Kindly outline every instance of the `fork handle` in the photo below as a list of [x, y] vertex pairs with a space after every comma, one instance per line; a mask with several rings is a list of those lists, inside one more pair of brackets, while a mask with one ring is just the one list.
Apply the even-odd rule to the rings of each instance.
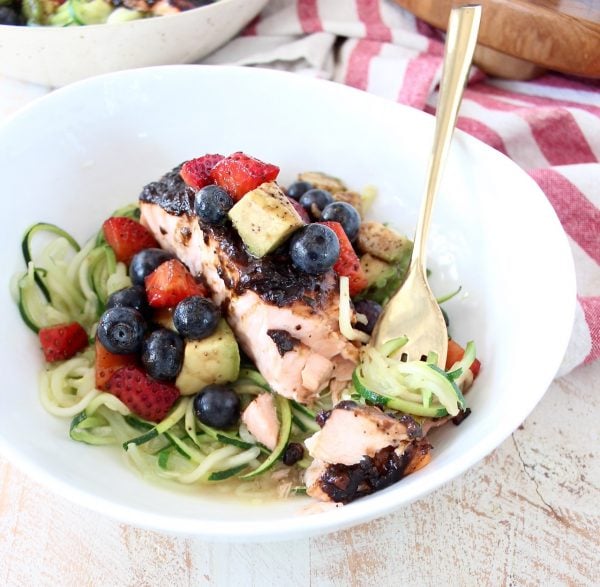
[[411, 269], [426, 270], [426, 244], [433, 206], [447, 157], [476, 43], [481, 15], [481, 5], [465, 5], [451, 9], [447, 32], [444, 61], [438, 101], [433, 147], [428, 166], [426, 192], [420, 211], [415, 232], [413, 253], [411, 260]]

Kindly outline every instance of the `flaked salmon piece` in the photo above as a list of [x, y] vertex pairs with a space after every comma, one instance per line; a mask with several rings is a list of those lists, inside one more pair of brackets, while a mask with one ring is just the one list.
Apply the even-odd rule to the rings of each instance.
[[160, 181], [146, 186], [140, 198], [141, 222], [151, 230], [161, 247], [174, 253], [185, 263], [193, 274], [202, 276], [209, 288], [214, 302], [220, 306], [242, 349], [254, 362], [273, 390], [285, 397], [309, 404], [315, 400], [321, 391], [331, 385], [337, 389], [347, 387], [358, 358], [358, 349], [340, 333], [338, 320], [339, 306], [338, 279], [332, 271], [319, 276], [304, 274], [292, 266], [289, 260], [272, 255], [262, 259], [252, 258], [245, 250], [238, 235], [233, 228], [201, 225], [193, 211], [193, 190], [187, 188], [174, 169]]
[[258, 441], [272, 451], [277, 444], [280, 427], [273, 395], [269, 392], [260, 394], [247, 406], [242, 415], [242, 420], [250, 432]]
[[305, 472], [304, 479], [308, 495], [315, 499], [324, 502], [348, 503], [356, 499], [387, 487], [428, 464], [430, 460], [430, 453], [431, 447], [425, 439], [420, 439], [409, 442], [401, 443], [397, 448], [387, 447], [380, 450], [372, 457], [365, 457], [358, 463], [353, 465], [331, 464], [315, 459]]
[[402, 478], [406, 474], [417, 469], [420, 463], [425, 464], [425, 458], [431, 447], [422, 437], [421, 427], [409, 416], [403, 416], [401, 420], [385, 414], [377, 408], [359, 405], [350, 400], [339, 403], [329, 414], [321, 430], [304, 442], [314, 460], [305, 472], [304, 479], [308, 495], [319, 500], [347, 503], [357, 498], [388, 486]]
[[[469, 408], [455, 417], [449, 416], [435, 419], [425, 418], [419, 419], [419, 425], [410, 415], [402, 415], [398, 418], [387, 415], [376, 408], [359, 405], [350, 401], [343, 401], [322, 417], [323, 429], [304, 442], [314, 460], [303, 475], [308, 495], [319, 500], [346, 503], [390, 484], [426, 466], [431, 460], [431, 446], [425, 437], [432, 429], [445, 425], [449, 420], [458, 425], [471, 413]], [[473, 381], [472, 372], [468, 371], [458, 382], [463, 393], [467, 392]]]
[[323, 462], [318, 459], [314, 459], [304, 473], [304, 483], [307, 489], [308, 495], [320, 501], [331, 501], [330, 497], [323, 489], [322, 479], [326, 477], [328, 464]]
[[413, 439], [416, 435], [420, 435], [420, 430], [414, 427], [410, 429], [406, 424], [393, 417], [384, 414], [380, 409], [369, 406], [363, 406], [350, 401], [345, 401], [338, 404], [330, 413], [322, 429], [305, 441], [310, 456], [325, 463], [351, 465], [359, 463], [365, 456], [372, 457], [383, 448], [390, 447], [396, 448]]

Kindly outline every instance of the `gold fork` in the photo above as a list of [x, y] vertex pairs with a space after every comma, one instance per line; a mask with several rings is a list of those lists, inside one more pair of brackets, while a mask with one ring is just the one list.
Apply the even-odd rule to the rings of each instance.
[[448, 26], [435, 127], [434, 142], [428, 168], [425, 197], [422, 203], [415, 232], [413, 253], [403, 284], [387, 304], [378, 321], [372, 335], [370, 344], [378, 347], [392, 340], [404, 336], [408, 340], [398, 351], [403, 360], [423, 360], [435, 352], [436, 362], [441, 369], [445, 367], [448, 344], [448, 332], [441, 310], [429, 286], [426, 274], [426, 243], [434, 200], [437, 193], [448, 152], [476, 42], [481, 15], [481, 5], [464, 5], [452, 9]]

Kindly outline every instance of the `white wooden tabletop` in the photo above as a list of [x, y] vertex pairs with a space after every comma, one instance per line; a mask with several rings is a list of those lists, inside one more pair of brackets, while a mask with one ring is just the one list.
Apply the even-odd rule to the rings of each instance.
[[[173, 536], [128, 526], [77, 506], [53, 494], [0, 457], [0, 586], [120, 586], [255, 585], [259, 586], [350, 585], [433, 585], [516, 585], [600, 585], [600, 462], [598, 458], [600, 399], [600, 361], [595, 362], [555, 381], [530, 417], [497, 450], [463, 476], [420, 501], [378, 520], [335, 534], [286, 542], [263, 544], [213, 544], [194, 538]], [[47, 90], [23, 85], [0, 78], [0, 119]]]

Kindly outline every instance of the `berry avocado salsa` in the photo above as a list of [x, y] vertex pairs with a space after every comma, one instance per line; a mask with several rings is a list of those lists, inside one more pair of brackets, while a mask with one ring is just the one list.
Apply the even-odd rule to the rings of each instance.
[[46, 362], [41, 385], [41, 401], [50, 414], [70, 420], [69, 435], [80, 443], [120, 446], [130, 462], [146, 476], [202, 487], [212, 485], [239, 496], [307, 494], [325, 502], [345, 503], [385, 487], [426, 465], [432, 459], [428, 431], [449, 421], [459, 424], [470, 412], [463, 395], [480, 370], [472, 341], [464, 347], [450, 339], [445, 372], [437, 368], [436, 361], [402, 361], [403, 338], [374, 349], [366, 344], [383, 307], [402, 281], [413, 248], [410, 240], [380, 222], [363, 219], [373, 192], [357, 193], [336, 178], [317, 172], [302, 173], [286, 188], [277, 182], [279, 167], [239, 152], [226, 156], [211, 153], [185, 162], [143, 188], [137, 203], [114, 212], [88, 242], [80, 246], [68, 232], [52, 224], [38, 223], [27, 230], [22, 243], [26, 271], [13, 279], [13, 292], [25, 324], [36, 333]]

